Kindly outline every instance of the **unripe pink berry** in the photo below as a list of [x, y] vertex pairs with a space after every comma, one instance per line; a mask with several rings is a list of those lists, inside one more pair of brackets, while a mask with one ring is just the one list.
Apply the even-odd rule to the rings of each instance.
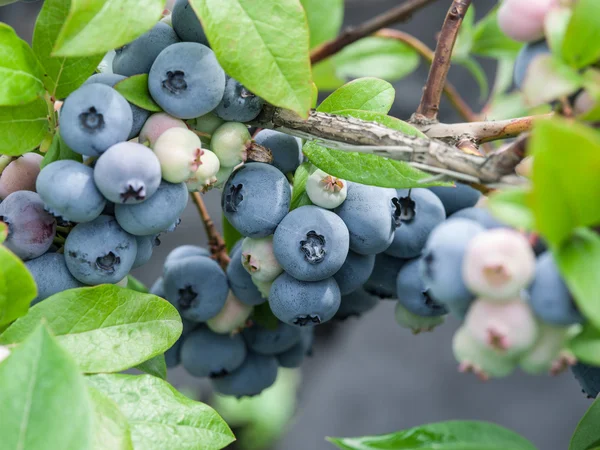
[[498, 24], [503, 33], [515, 40], [523, 42], [532, 42], [541, 39], [544, 35], [544, 20], [550, 9], [558, 4], [558, 0], [504, 0], [498, 11]]
[[521, 290], [527, 287], [533, 279], [535, 267], [535, 255], [527, 239], [517, 231], [506, 228], [498, 228], [485, 231], [475, 236], [468, 245], [463, 262], [462, 272], [465, 285], [476, 295], [488, 298], [492, 301], [500, 301], [517, 297]]
[[272, 282], [284, 271], [275, 256], [273, 250], [273, 235], [262, 238], [245, 238], [242, 243], [242, 265], [255, 281], [264, 282]]
[[198, 169], [191, 178], [186, 181], [186, 184], [190, 192], [205, 192], [211, 189], [216, 184], [217, 180], [216, 176], [220, 169], [220, 164], [216, 155], [209, 150], [202, 149]]
[[231, 333], [243, 327], [252, 312], [253, 308], [240, 302], [230, 291], [224, 306], [222, 310], [214, 317], [207, 321], [207, 325], [214, 333], [224, 334]]
[[579, 94], [577, 96], [574, 103], [574, 112], [578, 115], [583, 115], [591, 111], [595, 106], [597, 102], [589, 93], [589, 92], [584, 90]]
[[26, 153], [17, 159], [12, 161], [5, 167], [0, 176], [0, 200], [2, 200], [14, 192], [23, 190], [36, 192], [36, 180], [40, 170], [40, 165], [43, 159], [41, 155], [34, 153]]
[[173, 128], [178, 128], [187, 129], [185, 122], [166, 113], [162, 112], [160, 113], [156, 113], [149, 117], [142, 128], [139, 135], [139, 143], [153, 147], [159, 137], [167, 130]]
[[471, 335], [480, 345], [511, 356], [519, 356], [531, 349], [537, 339], [538, 331], [537, 324], [529, 305], [517, 298], [505, 303], [490, 302], [488, 298], [478, 298], [470, 307], [465, 320], [464, 325]]
[[163, 133], [156, 141], [153, 149], [160, 162], [161, 166], [162, 178], [167, 181], [173, 183], [180, 183], [185, 181], [192, 177], [199, 168], [200, 164], [200, 160], [203, 150], [198, 136], [188, 129], [178, 128], [170, 128]]
[[400, 327], [410, 329], [415, 334], [431, 331], [438, 326], [444, 323], [445, 316], [437, 316], [427, 317], [415, 315], [406, 309], [402, 304], [398, 302], [395, 307], [395, 317], [396, 321]]
[[526, 372], [534, 375], [548, 373], [555, 375], [563, 371], [571, 365], [576, 364], [576, 359], [566, 348], [570, 327], [553, 326], [538, 322], [538, 337], [533, 347], [522, 356], [520, 360], [520, 367]]

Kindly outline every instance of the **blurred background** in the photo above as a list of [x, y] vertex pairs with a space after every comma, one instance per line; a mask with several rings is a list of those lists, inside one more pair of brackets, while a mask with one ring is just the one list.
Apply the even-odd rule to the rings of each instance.
[[[326, 436], [355, 436], [387, 433], [427, 423], [448, 420], [484, 420], [494, 422], [522, 434], [542, 450], [565, 450], [578, 422], [590, 404], [571, 375], [533, 377], [518, 373], [508, 378], [484, 383], [469, 375], [459, 374], [451, 349], [452, 336], [459, 322], [452, 318], [433, 332], [415, 336], [395, 324], [392, 301], [382, 301], [378, 307], [361, 318], [318, 327], [313, 356], [306, 359], [301, 370], [281, 372], [276, 386], [255, 400], [238, 402], [232, 399], [212, 398], [209, 385], [187, 375], [180, 368], [169, 372], [169, 380], [186, 395], [212, 403], [231, 424], [239, 440], [230, 448], [288, 450], [317, 450], [334, 448], [324, 440]], [[149, 286], [162, 272], [162, 262], [170, 250], [181, 244], [206, 245], [206, 237], [197, 213], [191, 201], [175, 233], [161, 236], [162, 245], [156, 248], [151, 262], [133, 274]], [[412, 20], [396, 27], [416, 36], [432, 48], [451, 0], [441, 0], [416, 13]], [[397, 91], [395, 103], [390, 115], [406, 120], [417, 108], [429, 67], [422, 63], [415, 72], [395, 84]], [[0, 20], [14, 27], [21, 37], [30, 42], [36, 16], [43, 1], [31, 3], [16, 3], [0, 8]], [[346, 0], [344, 25], [355, 25], [398, 4], [398, 0]], [[453, 65], [449, 78], [476, 112], [480, 109], [479, 90], [473, 78], [463, 67]], [[219, 192], [213, 191], [204, 196], [214, 220], [220, 225]], [[440, 121], [450, 122], [459, 120], [446, 100], [442, 100]], [[497, 3], [489, 0], [473, 1], [478, 19]], [[496, 63], [482, 58], [481, 65], [492, 80]]]

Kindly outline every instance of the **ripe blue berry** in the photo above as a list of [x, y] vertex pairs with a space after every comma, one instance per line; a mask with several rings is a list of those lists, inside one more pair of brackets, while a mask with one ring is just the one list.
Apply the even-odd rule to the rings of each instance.
[[579, 363], [572, 367], [571, 368], [573, 374], [580, 385], [583, 393], [587, 395], [588, 398], [593, 399], [597, 397], [600, 392], [600, 367], [593, 366], [583, 363]]
[[136, 236], [137, 247], [137, 251], [136, 258], [132, 267], [134, 269], [140, 267], [144, 265], [151, 259], [154, 247], [160, 244], [160, 241], [158, 240], [156, 235], [151, 235], [149, 236]]
[[396, 282], [399, 271], [403, 267], [407, 260], [396, 258], [384, 253], [376, 254], [375, 265], [371, 275], [364, 285], [364, 289], [371, 294], [375, 295], [383, 299], [391, 299], [397, 297], [396, 290]]
[[274, 355], [288, 350], [293, 347], [296, 343], [300, 342], [301, 336], [301, 330], [297, 328], [278, 321], [277, 327], [273, 329], [266, 328], [259, 325], [254, 325], [245, 329], [242, 333], [249, 349], [256, 353], [266, 355]]
[[200, 22], [188, 0], [177, 0], [173, 8], [171, 17], [173, 28], [181, 40], [188, 42], [196, 42], [205, 45], [209, 45], [202, 26]]
[[398, 325], [403, 328], [410, 329], [414, 334], [418, 334], [422, 332], [427, 332], [431, 331], [438, 326], [445, 322], [445, 316], [423, 316], [417, 315], [408, 310], [402, 303], [398, 302], [395, 307], [395, 318]]
[[247, 272], [242, 263], [242, 257], [241, 240], [240, 242], [240, 246], [231, 250], [231, 260], [227, 268], [227, 276], [231, 290], [238, 299], [244, 304], [252, 306], [264, 303], [268, 299], [262, 295], [253, 281], [251, 275]]
[[188, 257], [193, 256], [201, 256], [210, 257], [210, 252], [206, 249], [202, 247], [198, 246], [190, 245], [183, 245], [176, 248], [169, 253], [166, 258], [163, 265], [163, 272], [165, 275], [168, 271], [171, 264]]
[[479, 207], [470, 207], [461, 210], [452, 215], [452, 218], [459, 218], [468, 219], [474, 221], [478, 223], [486, 229], [504, 228], [508, 227], [504, 224], [503, 224], [493, 217], [490, 212], [486, 209]]
[[277, 359], [273, 356], [260, 355], [249, 351], [243, 364], [235, 371], [227, 375], [220, 377], [212, 378], [212, 384], [216, 391], [224, 395], [229, 395], [239, 397], [259, 395], [263, 390], [271, 386], [276, 380], [278, 368]]
[[362, 286], [370, 277], [373, 271], [375, 265], [376, 255], [361, 255], [355, 252], [349, 251], [346, 259], [339, 271], [334, 274], [334, 278], [338, 284], [342, 296], [352, 293]]
[[397, 294], [399, 303], [403, 305], [407, 310], [414, 314], [425, 317], [440, 316], [448, 313], [447, 308], [432, 297], [428, 288], [424, 283], [419, 273], [420, 259], [417, 258], [409, 261], [405, 264], [398, 274], [397, 281]]
[[449, 216], [460, 210], [475, 206], [481, 197], [481, 193], [475, 189], [467, 185], [460, 183], [456, 183], [456, 185], [452, 187], [445, 187], [441, 186], [428, 188], [430, 190], [441, 200], [444, 206], [447, 216]]
[[277, 355], [276, 355], [278, 363], [280, 367], [289, 368], [296, 368], [300, 367], [304, 359], [305, 355], [305, 350], [304, 346], [302, 342], [299, 342], [290, 349]]
[[379, 298], [368, 293], [363, 289], [357, 289], [357, 290], [341, 297], [341, 301], [340, 306], [334, 317], [340, 320], [344, 320], [350, 317], [358, 317], [372, 309], [379, 303]]
[[231, 77], [227, 77], [223, 99], [214, 111], [217, 116], [227, 121], [240, 122], [249, 122], [256, 118], [262, 109], [264, 102], [260, 97], [256, 96], [248, 90], [241, 84], [241, 83]]
[[37, 303], [53, 295], [66, 290], [85, 286], [74, 278], [69, 271], [66, 265], [64, 255], [57, 253], [47, 253], [39, 257], [26, 262], [26, 267], [32, 275], [35, 281], [37, 288], [37, 297], [32, 301], [32, 305]]
[[303, 158], [302, 151], [302, 144], [300, 139], [277, 131], [269, 130], [263, 130], [256, 134], [254, 139], [256, 143], [265, 147], [271, 151], [273, 158], [273, 165], [285, 174], [290, 173], [294, 173], [297, 168], [302, 162]]

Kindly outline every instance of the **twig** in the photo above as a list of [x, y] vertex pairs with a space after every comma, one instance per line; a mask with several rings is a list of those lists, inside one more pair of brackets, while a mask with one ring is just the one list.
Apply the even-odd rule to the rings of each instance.
[[520, 136], [515, 141], [503, 148], [501, 148], [488, 156], [482, 168], [486, 170], [495, 172], [501, 176], [508, 175], [514, 173], [515, 167], [525, 158], [528, 141], [530, 136], [528, 132]]
[[[397, 40], [406, 44], [412, 48], [431, 64], [434, 58], [434, 51], [421, 41], [415, 37], [407, 33], [397, 30], [385, 28], [377, 32], [376, 36]], [[447, 80], [443, 87], [443, 91], [450, 102], [464, 120], [472, 122], [477, 120], [477, 115], [464, 100], [454, 85]]]
[[430, 69], [427, 82], [425, 86], [422, 98], [415, 117], [415, 121], [434, 121], [436, 120], [442, 93], [450, 66], [452, 53], [457, 36], [464, 17], [471, 3], [471, 0], [454, 0], [446, 16], [435, 51], [435, 57]]
[[223, 269], [226, 269], [230, 261], [230, 259], [227, 253], [225, 242], [216, 227], [210, 216], [200, 193], [194, 192], [192, 194], [192, 198], [200, 214], [207, 235], [212, 257], [220, 264]]
[[326, 42], [315, 48], [311, 53], [311, 62], [313, 65], [337, 53], [345, 47], [362, 38], [370, 35], [381, 29], [410, 18], [413, 13], [425, 6], [437, 0], [406, 0], [404, 3], [395, 8], [388, 11], [383, 14], [372, 19], [355, 28], [349, 28], [345, 30], [336, 38]]

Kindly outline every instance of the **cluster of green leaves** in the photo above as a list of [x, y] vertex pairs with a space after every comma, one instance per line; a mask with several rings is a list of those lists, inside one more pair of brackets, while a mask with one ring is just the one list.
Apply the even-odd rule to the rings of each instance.
[[[56, 448], [71, 450], [196, 449], [220, 449], [235, 440], [228, 426], [211, 407], [186, 398], [166, 382], [166, 367], [163, 353], [175, 343], [182, 331], [181, 319], [175, 308], [164, 299], [111, 285], [102, 286], [70, 290], [55, 295], [33, 306], [28, 314], [13, 322], [0, 336], [0, 344], [10, 347], [10, 356], [0, 363], [0, 417], [0, 433], [7, 448], [33, 449]], [[144, 371], [150, 375], [128, 375], [116, 373], [132, 367]]]

